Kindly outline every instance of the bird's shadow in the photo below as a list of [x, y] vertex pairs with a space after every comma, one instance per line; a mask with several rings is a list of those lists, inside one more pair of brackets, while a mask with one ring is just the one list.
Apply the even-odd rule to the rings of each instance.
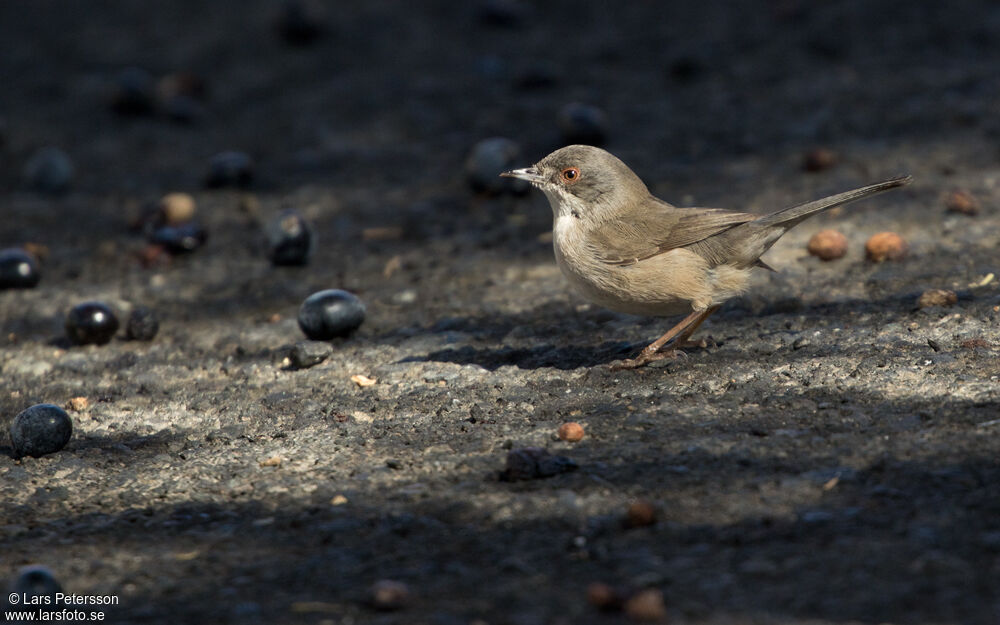
[[558, 346], [547, 344], [526, 348], [503, 347], [497, 348], [477, 348], [470, 346], [440, 350], [421, 356], [408, 357], [399, 362], [449, 362], [457, 364], [474, 364], [492, 371], [504, 366], [512, 365], [522, 369], [535, 369], [549, 367], [564, 370], [568, 370], [608, 363], [630, 357], [645, 345], [644, 343], [616, 342], [606, 342], [593, 346]]

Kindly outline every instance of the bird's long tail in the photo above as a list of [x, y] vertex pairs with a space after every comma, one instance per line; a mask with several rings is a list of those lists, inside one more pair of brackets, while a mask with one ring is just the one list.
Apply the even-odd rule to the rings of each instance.
[[908, 184], [913, 178], [907, 175], [890, 179], [856, 189], [791, 207], [766, 215], [751, 222], [756, 225], [771, 227], [780, 227], [786, 230], [796, 225], [813, 214], [850, 202]]

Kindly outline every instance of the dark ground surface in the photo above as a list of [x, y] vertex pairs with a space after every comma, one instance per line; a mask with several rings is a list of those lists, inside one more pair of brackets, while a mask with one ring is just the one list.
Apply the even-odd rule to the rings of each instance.
[[[0, 115], [7, 123], [0, 155], [0, 246], [37, 242], [50, 247], [39, 288], [0, 293], [0, 414], [4, 423], [30, 404], [88, 397], [66, 450], [38, 459], [0, 454], [0, 580], [32, 562], [50, 566], [69, 592], [120, 596], [106, 616], [111, 623], [319, 623], [536, 624], [625, 622], [586, 604], [590, 581], [661, 590], [674, 623], [1000, 623], [1000, 376], [997, 281], [974, 287], [1000, 266], [1000, 4], [993, 2], [537, 2], [515, 26], [490, 26], [466, 3], [331, 2], [329, 35], [307, 48], [290, 48], [273, 35], [273, 2], [36, 2], [0, 2]], [[605, 366], [659, 335], [670, 322], [627, 317], [589, 307], [568, 291], [543, 237], [552, 221], [545, 198], [474, 197], [462, 180], [462, 161], [475, 140], [499, 134], [522, 142], [525, 166], [557, 147], [556, 111], [571, 100], [598, 104], [609, 113], [609, 146], [669, 201], [763, 212], [907, 171], [916, 177], [911, 187], [808, 221], [764, 257], [779, 273], [758, 276], [753, 293], [730, 304], [704, 326], [716, 344], [659, 367], [613, 373]], [[209, 81], [208, 117], [188, 127], [155, 116], [125, 120], [109, 111], [107, 94], [120, 70], [134, 64], [156, 74], [193, 70]], [[281, 366], [287, 347], [301, 339], [294, 315], [304, 297], [320, 288], [349, 288], [368, 303], [368, 319], [324, 364], [300, 372]], [[211, 236], [206, 247], [169, 265], [144, 268], [134, 256], [144, 243], [127, 225], [143, 204], [178, 189], [194, 193]], [[88, 298], [156, 308], [165, 320], [155, 342], [68, 348], [61, 339], [64, 311]], [[259, 220], [289, 206], [311, 219], [322, 243], [307, 269], [272, 269], [260, 249]], [[62, 146], [78, 166], [71, 192], [51, 198], [26, 190], [19, 173], [32, 152], [45, 144]], [[544, 446], [577, 462], [579, 470], [547, 479], [512, 483], [498, 480], [509, 447]], [[248, 193], [200, 189], [208, 157], [224, 149], [247, 150], [258, 162], [258, 178]], [[879, 265], [863, 260], [864, 239], [880, 230], [896, 230], [912, 244], [907, 260]], [[823, 264], [803, 251], [810, 234], [832, 225], [851, 239], [847, 258]], [[397, 612], [375, 611], [368, 590], [380, 578], [408, 583], [412, 602]], [[984, 203], [976, 218], [944, 213], [942, 196], [965, 187]], [[652, 527], [624, 529], [623, 510], [637, 497], [651, 501], [660, 514]], [[803, 173], [801, 155], [817, 145], [840, 153], [840, 164], [822, 173]], [[927, 288], [951, 288], [961, 296], [954, 308], [914, 310], [917, 295]], [[559, 424], [580, 421], [588, 435], [576, 445], [554, 439]], [[364, 228], [402, 226], [398, 240], [364, 240]], [[523, 86], [526, 74], [550, 73], [549, 85]], [[365, 389], [350, 381], [358, 373], [378, 379]]]

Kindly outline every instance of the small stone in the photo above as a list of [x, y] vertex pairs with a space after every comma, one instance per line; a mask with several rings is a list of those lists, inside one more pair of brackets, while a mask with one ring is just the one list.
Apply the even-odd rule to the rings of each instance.
[[667, 617], [662, 592], [656, 589], [647, 589], [638, 592], [626, 600], [623, 607], [625, 614], [634, 621], [647, 622], [663, 622]]
[[194, 217], [196, 210], [196, 204], [194, 199], [190, 194], [179, 192], [165, 194], [160, 200], [158, 204], [158, 209], [166, 225], [175, 225], [190, 221]]
[[872, 236], [866, 243], [866, 254], [869, 260], [876, 262], [882, 262], [886, 260], [897, 260], [905, 257], [908, 251], [908, 245], [904, 239], [899, 235], [893, 232], [882, 232]]
[[296, 211], [288, 210], [281, 213], [269, 222], [265, 228], [268, 248], [268, 257], [275, 266], [301, 266], [307, 264], [313, 252], [314, 246], [314, 238], [312, 229], [306, 221]]
[[500, 173], [524, 166], [519, 145], [510, 139], [499, 137], [494, 137], [481, 140], [475, 144], [465, 162], [464, 168], [468, 183], [474, 192], [495, 195], [506, 192], [521, 195], [529, 192], [530, 184], [526, 181], [516, 178], [500, 177]]
[[130, 67], [121, 71], [117, 78], [111, 100], [111, 108], [120, 115], [144, 115], [149, 114], [153, 111], [155, 102], [155, 82], [151, 74], [146, 70], [135, 67]]
[[110, 341], [119, 328], [119, 322], [113, 310], [102, 302], [93, 301], [81, 303], [75, 306], [68, 312], [65, 323], [66, 333], [71, 342], [78, 345], [93, 344], [103, 345]]
[[831, 150], [826, 148], [816, 148], [806, 153], [803, 157], [802, 166], [805, 171], [812, 172], [820, 172], [832, 168], [837, 164], [838, 158], [837, 154]]
[[[38, 565], [30, 565], [20, 569], [16, 578], [10, 588], [11, 592], [20, 596], [22, 605], [32, 606], [39, 605], [54, 606], [57, 593], [61, 593], [64, 590], [51, 571], [46, 567]], [[40, 599], [32, 601], [36, 597]]]
[[61, 450], [72, 437], [72, 421], [67, 413], [60, 407], [47, 403], [32, 406], [18, 414], [11, 423], [10, 434], [13, 448], [18, 456], [28, 455], [38, 457]]
[[291, 45], [302, 46], [310, 44], [317, 40], [325, 33], [327, 16], [323, 5], [313, 0], [285, 0], [275, 19], [275, 29], [279, 36], [287, 43]]
[[188, 221], [177, 225], [165, 225], [154, 230], [148, 239], [150, 243], [161, 246], [173, 255], [193, 252], [200, 247], [207, 241], [208, 233], [198, 221]]
[[296, 369], [305, 369], [319, 364], [328, 358], [333, 353], [333, 348], [329, 343], [321, 341], [307, 341], [297, 342], [290, 351], [289, 356], [292, 367]]
[[623, 601], [622, 596], [618, 593], [616, 589], [608, 584], [600, 582], [593, 582], [587, 586], [587, 599], [590, 604], [599, 610], [610, 611], [621, 609]]
[[87, 397], [81, 396], [72, 398], [67, 403], [67, 408], [76, 412], [80, 412], [87, 409], [89, 405], [89, 401]]
[[626, 510], [625, 525], [630, 528], [646, 527], [655, 524], [657, 516], [655, 507], [648, 501], [642, 499], [638, 499], [630, 504]]
[[29, 187], [37, 191], [49, 193], [61, 193], [68, 189], [74, 176], [74, 167], [71, 159], [64, 151], [55, 147], [45, 147], [36, 151], [27, 162], [23, 171], [24, 177]]
[[151, 341], [157, 334], [159, 327], [159, 322], [158, 317], [155, 312], [144, 306], [137, 306], [131, 311], [126, 327], [126, 335], [129, 340], [146, 341]]
[[807, 249], [810, 254], [819, 258], [824, 261], [828, 261], [841, 258], [846, 254], [848, 242], [846, 237], [838, 231], [830, 229], [826, 229], [818, 232], [811, 237], [808, 243]]
[[237, 187], [244, 188], [250, 185], [254, 176], [254, 167], [252, 159], [245, 152], [235, 151], [226, 151], [217, 154], [211, 158], [207, 174], [205, 178], [205, 186], [210, 188], [231, 187]]
[[957, 294], [951, 290], [941, 289], [929, 289], [922, 293], [918, 299], [917, 304], [917, 308], [935, 307], [949, 307], [956, 304], [958, 300]]
[[393, 580], [384, 579], [374, 583], [371, 589], [371, 600], [372, 604], [376, 609], [388, 611], [401, 609], [411, 600], [411, 594], [409, 588], [405, 583]]
[[607, 114], [601, 109], [592, 105], [575, 102], [566, 105], [560, 110], [557, 116], [557, 124], [562, 134], [563, 140], [566, 144], [581, 144], [599, 146], [605, 144], [607, 133]]
[[298, 321], [300, 328], [307, 337], [314, 340], [328, 340], [349, 335], [363, 323], [366, 311], [365, 306], [354, 294], [338, 289], [330, 289], [317, 292], [309, 296], [300, 307], [298, 314]]
[[945, 205], [948, 212], [953, 212], [973, 216], [979, 213], [981, 207], [979, 202], [976, 197], [969, 192], [964, 190], [957, 190], [950, 193], [945, 200]]
[[584, 436], [585, 432], [583, 427], [578, 422], [565, 422], [558, 429], [558, 437], [562, 440], [570, 442], [579, 442]]
[[527, 480], [550, 477], [562, 473], [575, 470], [577, 466], [575, 462], [565, 457], [552, 455], [545, 449], [534, 447], [511, 449], [507, 454], [506, 467], [501, 474], [501, 479], [508, 481]]
[[272, 456], [260, 462], [259, 465], [261, 467], [280, 467], [282, 463], [283, 459], [279, 456]]
[[377, 383], [377, 379], [360, 374], [356, 374], [351, 376], [350, 380], [358, 386], [363, 388], [373, 386]]
[[32, 288], [39, 283], [41, 276], [38, 264], [34, 257], [26, 251], [20, 248], [7, 248], [0, 251], [0, 290], [11, 289]]

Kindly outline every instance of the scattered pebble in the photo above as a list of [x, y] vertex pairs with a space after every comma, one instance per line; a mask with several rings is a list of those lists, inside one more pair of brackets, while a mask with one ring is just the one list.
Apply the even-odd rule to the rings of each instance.
[[93, 344], [103, 345], [110, 341], [119, 328], [119, 322], [113, 310], [103, 302], [95, 301], [80, 303], [69, 310], [65, 322], [65, 331], [71, 342], [78, 345]]
[[969, 192], [964, 190], [957, 190], [950, 193], [945, 200], [945, 205], [948, 212], [953, 212], [973, 216], [979, 213], [981, 207], [978, 199]]
[[625, 601], [623, 607], [625, 614], [632, 620], [643, 622], [663, 622], [666, 618], [666, 610], [661, 590], [653, 589], [646, 589], [636, 593]]
[[881, 262], [887, 260], [897, 260], [903, 258], [907, 253], [908, 249], [908, 245], [904, 239], [899, 235], [893, 232], [882, 232], [872, 236], [866, 243], [866, 253], [869, 260], [876, 262]]
[[298, 322], [301, 329], [308, 338], [315, 340], [327, 340], [348, 335], [355, 331], [364, 321], [366, 309], [362, 301], [351, 293], [337, 289], [330, 289], [314, 293], [305, 300], [298, 311]]
[[261, 467], [277, 467], [281, 466], [283, 459], [279, 456], [272, 456], [260, 462], [259, 465]]
[[557, 432], [559, 439], [570, 442], [577, 442], [583, 439], [585, 432], [583, 427], [578, 422], [566, 422], [559, 427]]
[[153, 231], [149, 238], [150, 243], [161, 246], [171, 254], [180, 254], [192, 252], [199, 248], [207, 241], [208, 233], [198, 221], [189, 221], [175, 225], [167, 225], [160, 227]]
[[89, 405], [89, 399], [84, 396], [71, 398], [67, 403], [67, 408], [76, 412], [81, 412], [87, 409]]
[[146, 341], [151, 341], [156, 335], [159, 329], [159, 319], [155, 312], [147, 307], [143, 306], [136, 306], [131, 312], [126, 325], [126, 335], [129, 340]]
[[267, 253], [273, 265], [280, 266], [301, 266], [307, 264], [312, 254], [314, 247], [314, 238], [312, 229], [302, 216], [292, 210], [288, 210], [279, 214], [266, 225], [265, 230], [268, 248]]
[[158, 210], [165, 224], [170, 225], [177, 225], [192, 220], [196, 211], [196, 204], [194, 199], [190, 194], [179, 192], [165, 194], [160, 200], [158, 204]]
[[550, 477], [577, 469], [578, 465], [567, 457], [551, 455], [546, 449], [534, 447], [525, 447], [510, 450], [507, 455], [505, 470], [501, 474], [501, 479], [508, 481], [530, 480]]
[[298, 46], [311, 44], [322, 36], [326, 29], [326, 11], [323, 5], [313, 0], [285, 0], [274, 22], [276, 31], [283, 41], [289, 44]]
[[922, 293], [918, 299], [917, 304], [918, 308], [935, 307], [933, 306], [944, 307], [950, 307], [957, 303], [958, 298], [956, 293], [950, 290], [942, 289], [929, 289]]
[[596, 106], [576, 102], [565, 105], [557, 114], [557, 123], [565, 144], [583, 144], [597, 146], [602, 146], [606, 142], [608, 121], [606, 112]]
[[642, 499], [638, 499], [631, 503], [626, 510], [625, 525], [630, 528], [646, 527], [655, 524], [657, 515], [655, 507], [648, 501]]
[[587, 586], [587, 599], [590, 604], [599, 610], [610, 611], [621, 609], [623, 601], [621, 594], [613, 587], [608, 584], [600, 582], [593, 582]]
[[252, 159], [246, 153], [238, 151], [224, 151], [213, 156], [209, 163], [208, 172], [205, 178], [205, 186], [210, 188], [231, 187], [248, 187], [252, 182], [254, 175], [254, 167]]
[[65, 191], [70, 185], [74, 176], [75, 170], [72, 160], [63, 150], [55, 147], [43, 147], [36, 151], [27, 162], [22, 173], [29, 187], [37, 191], [49, 193], [59, 193]]
[[835, 166], [839, 160], [837, 154], [828, 148], [816, 148], [806, 153], [803, 157], [802, 166], [805, 171], [812, 172], [820, 172], [831, 168]]
[[38, 457], [61, 450], [70, 439], [72, 432], [72, 421], [67, 413], [61, 408], [52, 404], [43, 403], [32, 406], [17, 415], [11, 423], [10, 434], [13, 448], [18, 456], [28, 455]]
[[[63, 591], [62, 587], [53, 574], [47, 567], [36, 565], [30, 565], [20, 569], [14, 582], [11, 586], [11, 592], [22, 596], [23, 605], [55, 605], [55, 595]], [[30, 597], [45, 597], [49, 600], [42, 599], [36, 602], [31, 601]]]
[[810, 254], [819, 258], [824, 261], [828, 261], [841, 258], [846, 254], [848, 242], [846, 236], [838, 231], [830, 229], [826, 229], [818, 232], [811, 237], [808, 243], [807, 249]]
[[506, 192], [520, 195], [529, 192], [530, 184], [526, 181], [517, 178], [499, 177], [502, 172], [526, 166], [521, 156], [521, 150], [517, 143], [507, 138], [494, 137], [481, 140], [475, 144], [465, 162], [465, 170], [467, 181], [474, 192], [494, 195]]
[[371, 603], [376, 609], [383, 610], [397, 610], [402, 608], [411, 600], [411, 593], [409, 588], [405, 583], [393, 580], [379, 580], [372, 585], [371, 592]]
[[0, 251], [0, 290], [9, 289], [32, 288], [39, 283], [41, 276], [38, 264], [33, 256], [21, 248], [7, 248]]
[[333, 353], [333, 348], [329, 343], [321, 341], [311, 341], [310, 340], [297, 342], [291, 349], [289, 353], [289, 357], [292, 367], [296, 369], [305, 369], [319, 364], [328, 358]]
[[369, 387], [374, 385], [377, 383], [377, 379], [360, 374], [356, 374], [351, 376], [350, 380], [360, 387]]
[[121, 71], [116, 80], [111, 99], [111, 109], [121, 115], [144, 115], [152, 113], [155, 103], [155, 81], [151, 74], [142, 68], [130, 67]]

